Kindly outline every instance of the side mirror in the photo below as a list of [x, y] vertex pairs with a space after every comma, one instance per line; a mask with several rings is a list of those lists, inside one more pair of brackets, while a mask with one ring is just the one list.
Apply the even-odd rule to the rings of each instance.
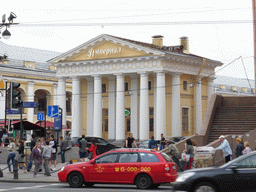
[[95, 160], [93, 158], [91, 161], [91, 164], [95, 164]]

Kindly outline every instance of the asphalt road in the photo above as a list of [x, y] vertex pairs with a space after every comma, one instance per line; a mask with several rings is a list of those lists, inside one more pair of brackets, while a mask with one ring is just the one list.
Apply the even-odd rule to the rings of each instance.
[[94, 187], [90, 188], [83, 187], [81, 188], [73, 188], [69, 187], [69, 185], [65, 183], [12, 183], [7, 183], [1, 182], [0, 185], [0, 192], [10, 191], [15, 192], [15, 191], [22, 192], [45, 192], [49, 191], [64, 192], [73, 192], [71, 191], [78, 192], [82, 191], [99, 192], [103, 192], [101, 191], [108, 192], [114, 192], [118, 191], [123, 192], [135, 192], [139, 191], [144, 192], [150, 191], [151, 192], [157, 192], [168, 191], [168, 192], [172, 191], [170, 186], [161, 186], [157, 189], [142, 190], [138, 189], [137, 189], [135, 185], [112, 185], [96, 184]]

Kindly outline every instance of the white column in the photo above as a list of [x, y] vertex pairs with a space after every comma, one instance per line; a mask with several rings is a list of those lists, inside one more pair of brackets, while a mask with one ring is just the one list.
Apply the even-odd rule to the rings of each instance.
[[202, 103], [201, 86], [201, 77], [198, 81], [199, 83], [195, 85], [195, 106], [196, 110], [195, 108], [196, 114], [196, 133], [199, 133], [200, 130], [202, 125]]
[[166, 102], [165, 85], [165, 73], [163, 72], [157, 72], [157, 84], [156, 88], [157, 96], [157, 102], [156, 100], [157, 110], [156, 119], [157, 125], [155, 138], [159, 140], [161, 139], [161, 133], [163, 133], [163, 135], [166, 135]]
[[93, 122], [94, 106], [94, 83], [93, 78], [88, 77], [86, 78], [87, 80], [87, 135], [92, 136], [93, 136]]
[[116, 85], [115, 76], [110, 76], [109, 78], [108, 76], [109, 84], [108, 98], [109, 100], [109, 107], [108, 125], [108, 139], [114, 140], [115, 139], [116, 139], [116, 106]]
[[[29, 102], [33, 102], [34, 100], [34, 86], [35, 82], [31, 81], [29, 81], [28, 84], [28, 94], [27, 94], [28, 96], [28, 100]], [[34, 122], [34, 108], [28, 108], [28, 112], [27, 117], [28, 121], [32, 123]]]
[[94, 76], [94, 110], [93, 127], [93, 136], [102, 137], [102, 81], [101, 76], [97, 75], [98, 76]]
[[57, 105], [58, 103], [58, 95], [57, 97], [58, 93], [57, 90], [58, 92], [58, 84], [56, 83], [53, 84], [54, 88], [54, 105]]
[[[2, 90], [0, 94], [0, 119], [3, 119], [1, 120], [5, 119], [5, 105], [6, 91], [4, 90]], [[4, 82], [5, 84], [5, 81]]]
[[208, 104], [209, 102], [209, 101], [214, 91], [214, 86], [213, 88], [214, 85], [214, 81], [213, 83], [214, 79], [215, 78], [208, 78]]
[[181, 136], [181, 117], [180, 100], [180, 74], [172, 74], [172, 136]]
[[145, 140], [149, 139], [149, 104], [148, 87], [148, 74], [146, 73], [141, 73], [140, 76], [140, 140]]
[[[156, 117], [157, 111], [157, 76], [154, 72], [154, 136], [158, 135], [157, 134], [157, 130], [156, 132], [157, 128], [157, 115]], [[156, 140], [156, 137], [155, 138]]]
[[81, 120], [81, 99], [80, 78], [78, 77], [73, 77], [72, 80], [72, 137], [79, 137], [82, 135]]
[[134, 138], [137, 139], [138, 137], [138, 105], [138, 75], [136, 74], [134, 74], [130, 76], [131, 80], [131, 133], [133, 133]]
[[118, 74], [116, 75], [117, 79], [117, 85], [116, 102], [116, 140], [124, 140], [125, 138], [125, 103], [124, 86], [124, 75], [122, 74]]
[[[66, 79], [62, 77], [60, 79], [59, 77], [58, 86], [58, 106], [62, 108], [62, 125], [66, 125]], [[73, 130], [73, 126], [72, 124], [72, 128]], [[63, 132], [64, 134], [64, 131]]]

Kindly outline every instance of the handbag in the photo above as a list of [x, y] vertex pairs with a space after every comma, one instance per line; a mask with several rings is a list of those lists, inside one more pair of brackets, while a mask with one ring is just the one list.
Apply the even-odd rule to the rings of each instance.
[[93, 153], [91, 152], [90, 151], [87, 158], [90, 160], [93, 158]]
[[184, 161], [188, 162], [190, 158], [190, 155], [185, 153], [182, 153], [181, 156], [181, 160]]

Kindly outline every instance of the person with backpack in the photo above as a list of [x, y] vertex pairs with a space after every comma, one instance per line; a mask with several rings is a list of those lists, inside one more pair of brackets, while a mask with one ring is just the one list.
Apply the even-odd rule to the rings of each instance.
[[150, 142], [149, 140], [148, 147], [151, 149], [153, 149], [157, 151], [158, 147], [157, 143], [154, 139], [154, 136], [152, 136]]

